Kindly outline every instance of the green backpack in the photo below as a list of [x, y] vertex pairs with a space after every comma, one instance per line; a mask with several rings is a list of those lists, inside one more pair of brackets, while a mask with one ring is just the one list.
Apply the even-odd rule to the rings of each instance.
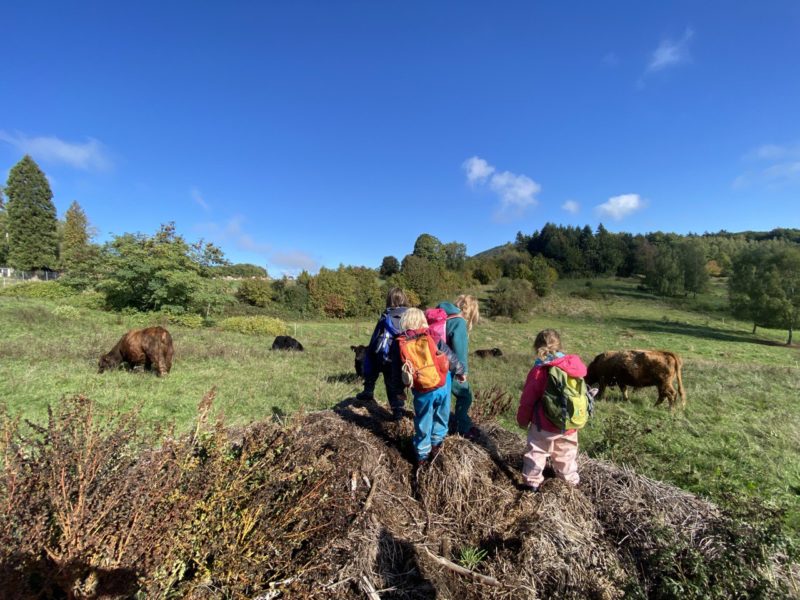
[[571, 429], [580, 429], [584, 427], [593, 411], [593, 396], [589, 394], [585, 380], [581, 377], [572, 377], [559, 367], [551, 366], [548, 370], [548, 379], [545, 391], [542, 398], [544, 413], [553, 424], [564, 432]]

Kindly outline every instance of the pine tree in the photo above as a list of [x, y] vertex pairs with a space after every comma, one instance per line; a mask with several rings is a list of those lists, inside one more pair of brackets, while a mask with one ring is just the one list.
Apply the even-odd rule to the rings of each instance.
[[80, 267], [88, 261], [90, 249], [89, 240], [88, 220], [85, 213], [77, 201], [73, 201], [66, 213], [63, 231], [63, 238], [60, 253], [60, 260], [61, 268], [68, 272]]
[[20, 270], [54, 269], [56, 265], [57, 239], [57, 226], [56, 209], [52, 202], [52, 193], [47, 180], [44, 174], [30, 156], [26, 155], [11, 169], [6, 187], [7, 203], [7, 229], [9, 236], [9, 245], [8, 260], [10, 266]]

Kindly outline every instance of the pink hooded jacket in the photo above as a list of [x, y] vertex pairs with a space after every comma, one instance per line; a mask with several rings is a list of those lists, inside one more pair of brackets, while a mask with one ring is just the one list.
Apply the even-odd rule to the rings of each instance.
[[[566, 355], [561, 357], [557, 357], [545, 362], [537, 360], [527, 377], [521, 397], [516, 419], [520, 427], [527, 428], [532, 423], [538, 423], [543, 430], [555, 433], [561, 433], [561, 429], [551, 423], [544, 414], [542, 403], [537, 403], [543, 395], [547, 384], [547, 369], [551, 366], [557, 366], [573, 377], [585, 377], [588, 369], [577, 355]], [[565, 434], [570, 434], [576, 430], [568, 430]]]

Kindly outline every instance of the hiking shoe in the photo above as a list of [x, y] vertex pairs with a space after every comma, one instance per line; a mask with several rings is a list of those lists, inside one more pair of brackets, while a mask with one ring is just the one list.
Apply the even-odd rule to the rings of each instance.
[[480, 430], [477, 427], [473, 426], [466, 432], [459, 435], [470, 441], [475, 441], [480, 438], [481, 434]]
[[429, 463], [429, 459], [427, 458], [423, 458], [425, 459], [420, 459], [417, 461], [416, 468], [416, 472], [418, 473], [423, 470], [427, 467]]
[[395, 408], [393, 409], [392, 410], [392, 415], [391, 420], [394, 421], [398, 421], [402, 420], [405, 416], [405, 412], [404, 409], [400, 408]]
[[374, 401], [375, 399], [373, 394], [368, 392], [362, 391], [363, 392], [359, 392], [356, 396], [356, 399], [360, 401]]

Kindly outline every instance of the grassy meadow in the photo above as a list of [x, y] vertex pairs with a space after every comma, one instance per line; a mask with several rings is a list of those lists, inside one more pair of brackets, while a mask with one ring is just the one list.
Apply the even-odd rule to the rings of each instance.
[[[470, 359], [470, 379], [477, 390], [498, 386], [514, 398], [512, 409], [502, 419], [511, 428], [516, 401], [532, 361], [532, 342], [537, 331], [548, 326], [560, 330], [567, 352], [577, 353], [588, 363], [598, 352], [615, 349], [669, 349], [683, 356], [687, 409], [671, 413], [666, 406], [654, 407], [655, 387], [632, 392], [630, 403], [622, 401], [618, 390], [609, 390], [604, 401], [597, 403], [595, 417], [581, 433], [581, 448], [592, 456], [628, 465], [645, 475], [674, 484], [728, 506], [744, 506], [754, 500], [785, 511], [783, 518], [788, 533], [800, 540], [800, 417], [795, 407], [800, 396], [800, 349], [783, 345], [787, 332], [766, 330], [751, 335], [752, 325], [731, 319], [721, 309], [725, 302], [725, 285], [717, 280], [703, 297], [664, 301], [639, 290], [633, 280], [563, 280], [552, 295], [542, 300], [525, 323], [484, 319], [472, 332], [471, 348], [501, 347], [505, 355], [498, 359]], [[69, 318], [53, 313], [59, 302], [0, 297], [0, 401], [13, 414], [39, 423], [46, 418], [47, 406], [69, 395], [84, 394], [112, 412], [138, 408], [146, 424], [175, 424], [179, 430], [190, 427], [203, 394], [216, 385], [215, 408], [232, 425], [266, 418], [272, 415], [328, 408], [360, 390], [360, 382], [354, 377], [351, 344], [367, 343], [374, 321], [330, 321], [290, 323], [290, 333], [305, 345], [306, 353], [270, 352], [271, 338], [219, 331], [212, 328], [192, 329], [170, 326], [176, 350], [172, 373], [163, 379], [144, 373], [96, 373], [97, 360], [131, 326], [142, 326], [141, 318], [84, 309]], [[383, 399], [382, 384], [378, 384], [379, 399]]]

